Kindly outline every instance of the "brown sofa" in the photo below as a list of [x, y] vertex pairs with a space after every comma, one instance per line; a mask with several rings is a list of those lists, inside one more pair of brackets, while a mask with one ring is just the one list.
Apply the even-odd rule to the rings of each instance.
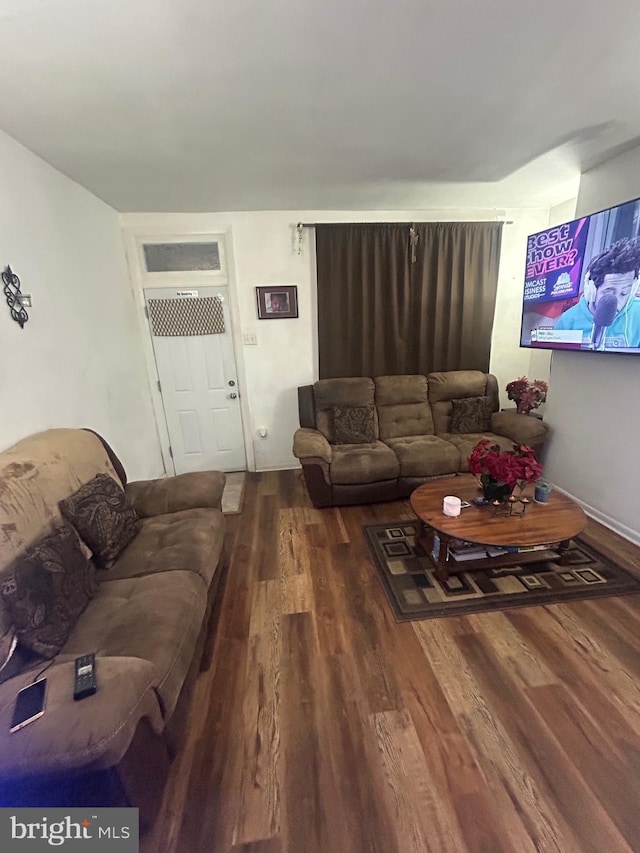
[[[6, 574], [17, 555], [61, 523], [58, 504], [99, 473], [107, 474], [123, 487], [142, 522], [141, 529], [110, 569], [97, 569], [98, 590], [72, 628], [66, 643], [43, 674], [48, 679], [45, 714], [18, 732], [8, 732], [16, 695], [49, 663], [41, 658], [12, 659], [0, 675], [6, 679], [0, 685], [0, 806], [104, 806], [127, 805], [139, 807], [141, 829], [149, 826], [156, 815], [170, 763], [181, 745], [193, 686], [198, 672], [208, 664], [211, 645], [210, 620], [223, 547], [224, 523], [220, 502], [226, 477], [215, 471], [127, 484], [123, 468], [107, 444], [90, 430], [58, 429], [33, 435], [0, 454], [0, 571]], [[73, 701], [75, 657], [95, 652], [98, 692], [80, 701]], [[4, 606], [0, 615], [3, 631], [11, 629]], [[7, 677], [7, 668], [21, 666], [21, 671]]]
[[[418, 486], [430, 478], [468, 471], [467, 458], [475, 444], [485, 437], [509, 450], [514, 442], [526, 444], [538, 452], [544, 443], [549, 428], [540, 420], [510, 411], [499, 411], [499, 394], [496, 377], [477, 371], [448, 371], [428, 374], [326, 379], [298, 389], [300, 425], [294, 436], [293, 453], [301, 462], [309, 494], [314, 505], [320, 507], [389, 500], [407, 496]], [[338, 443], [336, 419], [350, 410], [372, 410], [373, 432], [356, 443]], [[467, 430], [465, 424], [473, 422], [462, 415], [470, 406], [479, 411], [485, 428]]]

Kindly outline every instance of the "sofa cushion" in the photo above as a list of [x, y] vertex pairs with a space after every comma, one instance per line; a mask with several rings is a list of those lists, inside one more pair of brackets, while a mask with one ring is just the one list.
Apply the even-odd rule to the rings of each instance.
[[459, 370], [453, 371], [435, 372], [428, 374], [428, 391], [429, 401], [432, 403], [472, 396], [480, 396], [485, 394], [487, 379], [487, 374], [476, 370]]
[[103, 581], [91, 605], [78, 620], [63, 650], [64, 654], [74, 657], [93, 650], [98, 658], [96, 673], [99, 681], [100, 657], [135, 657], [151, 662], [156, 672], [151, 684], [159, 696], [164, 718], [168, 719], [173, 711], [193, 656], [207, 604], [207, 586], [197, 574], [187, 571], [177, 571], [126, 579]]
[[450, 433], [441, 435], [440, 438], [449, 442], [455, 446], [459, 452], [460, 456], [460, 472], [469, 472], [467, 460], [473, 449], [480, 440], [487, 439], [493, 444], [499, 444], [502, 450], [513, 450], [513, 441], [508, 438], [496, 435], [490, 432], [484, 432], [482, 433], [474, 433], [462, 434]]
[[190, 509], [211, 507], [221, 509], [221, 501], [227, 476], [222, 472], [208, 470], [206, 471], [188, 472], [174, 476], [134, 482], [127, 485], [125, 492], [139, 517], [142, 518]]
[[428, 374], [428, 394], [434, 421], [435, 434], [440, 435], [452, 432], [451, 427], [452, 400], [472, 397], [487, 396], [492, 399], [494, 413], [499, 407], [499, 395], [497, 381], [494, 376], [474, 370], [437, 372]]
[[47, 659], [55, 657], [65, 643], [74, 624], [97, 590], [94, 567], [85, 554], [76, 533], [70, 525], [65, 524], [24, 553], [2, 576], [0, 587], [3, 603], [14, 624], [20, 644]]
[[60, 502], [60, 509], [63, 515], [75, 528], [92, 551], [97, 564], [103, 568], [109, 568], [115, 561], [118, 556], [137, 534], [141, 527], [141, 522], [121, 487], [112, 477], [104, 474], [98, 474], [68, 498]]
[[460, 454], [454, 445], [438, 437], [430, 435], [423, 436], [409, 436], [387, 439], [386, 442], [398, 457], [401, 477], [425, 477], [458, 473], [460, 463]]
[[[334, 440], [333, 427], [333, 407], [369, 407], [374, 406], [374, 384], [372, 379], [367, 377], [346, 377], [331, 379], [319, 380], [314, 385], [314, 394], [316, 413], [316, 427], [332, 444]], [[377, 413], [375, 419], [375, 440], [378, 437]]]
[[380, 436], [382, 440], [411, 435], [432, 435], [435, 430], [430, 406], [427, 397], [427, 378], [422, 375], [395, 375], [375, 377], [375, 397], [378, 413]]
[[376, 438], [375, 429], [375, 410], [373, 406], [356, 406], [352, 407], [333, 407], [333, 440], [335, 444], [345, 444], [368, 443], [374, 442]]
[[[17, 692], [31, 682], [38, 669], [26, 671], [0, 686], [0, 780], [9, 783], [24, 777], [51, 773], [62, 774], [79, 770], [98, 770], [117, 764], [128, 748], [140, 718], [147, 717], [155, 731], [162, 731], [163, 720], [157, 695], [153, 686], [158, 677], [154, 665], [148, 661], [126, 655], [114, 658], [98, 657], [96, 665], [98, 692], [80, 702], [73, 701], [74, 657], [59, 659], [43, 674], [47, 678], [46, 709], [44, 716], [17, 733], [8, 733]], [[79, 654], [89, 650], [84, 647]]]
[[200, 575], [208, 587], [215, 573], [223, 545], [225, 524], [224, 517], [220, 511], [212, 508], [200, 508], [165, 514], [143, 519], [141, 531], [120, 556], [107, 575], [107, 579], [128, 578], [179, 570], [186, 570]]
[[450, 429], [451, 433], [475, 433], [490, 430], [491, 426], [491, 418], [493, 411], [493, 401], [487, 396], [452, 399], [452, 405]]
[[35, 542], [47, 535], [61, 520], [58, 502], [69, 496], [98, 473], [107, 473], [116, 478], [117, 476], [101, 442], [93, 433], [80, 429], [55, 429], [36, 434], [21, 441], [0, 454], [0, 571], [6, 569], [14, 559]]
[[382, 442], [377, 441], [370, 444], [336, 445], [333, 449], [333, 455], [330, 467], [330, 474], [331, 482], [335, 484], [361, 484], [398, 478], [400, 467], [398, 459], [392, 449]]

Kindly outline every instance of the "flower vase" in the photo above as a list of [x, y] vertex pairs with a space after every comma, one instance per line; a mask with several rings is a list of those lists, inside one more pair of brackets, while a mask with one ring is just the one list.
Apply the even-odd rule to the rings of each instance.
[[500, 482], [494, 478], [487, 478], [482, 484], [485, 501], [486, 500], [490, 502], [499, 501], [501, 504], [507, 501], [513, 490], [513, 486]]

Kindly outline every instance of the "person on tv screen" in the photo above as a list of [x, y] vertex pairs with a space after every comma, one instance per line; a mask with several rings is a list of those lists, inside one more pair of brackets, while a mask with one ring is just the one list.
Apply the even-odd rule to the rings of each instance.
[[583, 343], [590, 341], [591, 349], [640, 348], [640, 298], [636, 298], [640, 268], [640, 237], [629, 238], [625, 237], [591, 260], [585, 276], [584, 289], [579, 302], [562, 314], [555, 326], [555, 330], [583, 330]]

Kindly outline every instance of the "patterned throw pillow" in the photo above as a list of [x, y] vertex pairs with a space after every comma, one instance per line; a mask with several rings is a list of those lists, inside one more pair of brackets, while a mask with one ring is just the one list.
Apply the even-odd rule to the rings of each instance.
[[142, 523], [124, 492], [111, 476], [99, 474], [68, 498], [58, 503], [64, 518], [72, 524], [82, 539], [90, 548], [98, 565], [102, 568], [108, 568], [112, 566], [121, 552], [132, 540], [140, 530]]
[[489, 431], [491, 427], [491, 418], [493, 411], [493, 400], [486, 396], [452, 399], [452, 409], [450, 433], [477, 433]]
[[334, 407], [333, 413], [334, 444], [347, 444], [370, 443], [375, 441], [375, 411], [372, 406], [346, 408]]
[[87, 559], [77, 535], [70, 525], [64, 524], [18, 557], [0, 580], [0, 593], [4, 605], [13, 623], [20, 644], [47, 659], [55, 657], [65, 643], [74, 624], [98, 589], [94, 566]]

